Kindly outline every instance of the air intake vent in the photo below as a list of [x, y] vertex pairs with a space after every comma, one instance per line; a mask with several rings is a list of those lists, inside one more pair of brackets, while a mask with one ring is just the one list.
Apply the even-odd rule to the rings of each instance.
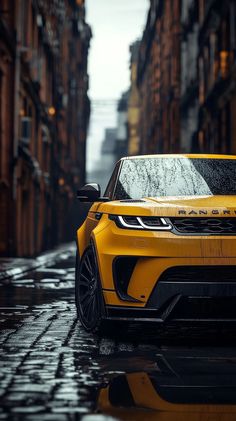
[[236, 266], [230, 266], [232, 265], [225, 266], [221, 265], [215, 266], [182, 266], [172, 267], [164, 271], [160, 277], [158, 282], [188, 282], [186, 283], [193, 282], [219, 282], [225, 284], [228, 282], [236, 282]]

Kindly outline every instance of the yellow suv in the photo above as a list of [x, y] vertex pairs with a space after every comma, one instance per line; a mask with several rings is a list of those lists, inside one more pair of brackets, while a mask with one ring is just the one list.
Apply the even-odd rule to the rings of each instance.
[[84, 202], [90, 202], [90, 207], [86, 219], [77, 232], [77, 247], [75, 295], [78, 314], [83, 326], [90, 331], [98, 328], [103, 320], [131, 320], [165, 322], [169, 320], [236, 320], [236, 156], [218, 155], [150, 155], [123, 158], [116, 165], [103, 197], [97, 184], [87, 184], [77, 192], [82, 207]]

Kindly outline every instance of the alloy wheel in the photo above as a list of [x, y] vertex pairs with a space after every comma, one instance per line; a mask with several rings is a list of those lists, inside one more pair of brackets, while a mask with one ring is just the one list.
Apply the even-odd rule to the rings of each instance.
[[76, 300], [77, 308], [80, 320], [82, 324], [86, 330], [91, 330], [95, 329], [98, 325], [100, 321], [101, 317], [101, 304], [100, 289], [98, 273], [97, 265], [92, 247], [89, 247], [85, 252], [82, 258], [78, 269], [77, 276]]

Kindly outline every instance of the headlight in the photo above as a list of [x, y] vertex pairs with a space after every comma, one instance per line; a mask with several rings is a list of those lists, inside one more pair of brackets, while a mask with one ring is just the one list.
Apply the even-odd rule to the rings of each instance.
[[145, 217], [132, 216], [110, 215], [109, 214], [109, 219], [113, 220], [119, 228], [135, 229], [148, 230], [168, 231], [172, 229], [172, 228], [171, 224], [166, 221], [165, 218], [161, 217], [152, 217], [143, 216]]

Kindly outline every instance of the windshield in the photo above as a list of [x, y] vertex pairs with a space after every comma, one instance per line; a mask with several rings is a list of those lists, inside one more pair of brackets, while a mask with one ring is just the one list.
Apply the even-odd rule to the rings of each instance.
[[123, 161], [122, 167], [115, 192], [115, 199], [119, 200], [126, 199], [138, 199], [144, 197], [187, 196], [226, 195], [236, 195], [236, 161], [232, 159], [197, 159], [180, 157], [182, 158], [150, 158], [128, 159]]

